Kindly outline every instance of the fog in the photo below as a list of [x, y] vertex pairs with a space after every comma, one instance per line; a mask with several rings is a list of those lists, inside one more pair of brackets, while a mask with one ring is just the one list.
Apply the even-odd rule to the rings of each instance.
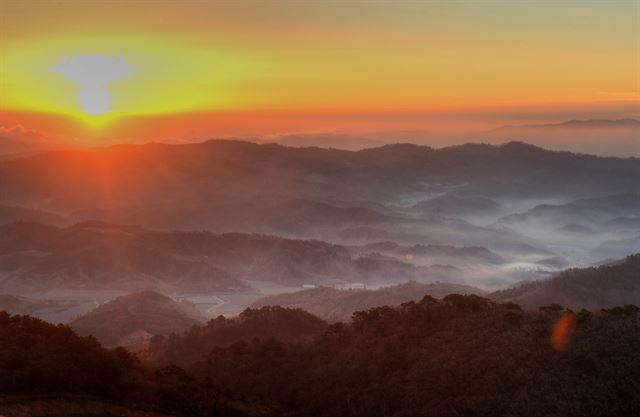
[[249, 144], [245, 142], [216, 141], [192, 145], [153, 145], [48, 153], [0, 161], [0, 186], [3, 192], [0, 208], [0, 292], [9, 296], [0, 307], [31, 314], [53, 322], [69, 322], [122, 295], [150, 289], [194, 304], [204, 318], [236, 315], [262, 297], [324, 286], [353, 289], [386, 287], [408, 282], [466, 284], [479, 294], [508, 288], [519, 283], [546, 280], [562, 270], [611, 262], [640, 251], [640, 193], [633, 177], [640, 172], [638, 160], [609, 159], [554, 153], [519, 143], [500, 146], [472, 145], [435, 150], [411, 145], [396, 145], [359, 152]]

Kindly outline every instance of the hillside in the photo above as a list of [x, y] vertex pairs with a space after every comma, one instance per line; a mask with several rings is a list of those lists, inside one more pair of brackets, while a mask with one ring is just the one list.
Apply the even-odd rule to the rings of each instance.
[[252, 307], [257, 308], [265, 306], [278, 306], [303, 309], [330, 321], [351, 321], [352, 313], [386, 305], [397, 305], [414, 300], [422, 299], [426, 294], [440, 299], [451, 293], [466, 294], [483, 294], [482, 290], [471, 286], [449, 283], [438, 283], [424, 284], [413, 282], [409, 283], [386, 287], [374, 290], [354, 289], [344, 290], [327, 287], [322, 287], [291, 293], [274, 295], [262, 298], [253, 303]]
[[152, 339], [150, 343], [148, 353], [149, 361], [157, 364], [172, 363], [187, 366], [201, 360], [213, 349], [217, 347], [227, 347], [242, 341], [249, 342], [257, 339], [266, 340], [274, 339], [287, 343], [309, 342], [326, 330], [327, 323], [315, 316], [305, 311], [298, 309], [266, 306], [258, 308], [248, 308], [237, 317], [227, 318], [220, 316], [209, 321], [205, 326], [195, 326], [188, 331], [166, 337], [159, 336]]
[[368, 208], [348, 205], [344, 207], [306, 199], [267, 196], [252, 200], [236, 200], [236, 196], [203, 205], [193, 205], [189, 202], [175, 206], [160, 205], [150, 213], [144, 207], [88, 208], [74, 211], [71, 216], [78, 221], [93, 220], [122, 224], [137, 224], [162, 230], [180, 229], [185, 230], [200, 230], [204, 229], [215, 232], [245, 232], [321, 238], [334, 228], [368, 225], [382, 226], [407, 221], [401, 218], [391, 218]]
[[561, 227], [571, 224], [579, 223], [597, 228], [604, 226], [609, 222], [619, 218], [640, 216], [640, 192], [609, 195], [593, 198], [576, 200], [569, 203], [556, 205], [552, 204], [539, 205], [523, 213], [512, 214], [499, 219], [497, 223], [508, 225], [518, 225], [522, 227], [543, 227], [549, 229], [556, 227]]
[[640, 216], [640, 193], [636, 192], [600, 195], [596, 197], [573, 200], [562, 204], [541, 204], [522, 212], [509, 214], [497, 220], [491, 227], [497, 229], [518, 233], [548, 244], [556, 254], [574, 260], [574, 264], [593, 264], [607, 258], [620, 258], [640, 250], [638, 236], [640, 236], [640, 224], [637, 220]]
[[370, 417], [432, 415], [444, 417], [466, 415], [489, 416], [570, 416], [574, 417], [635, 415], [639, 409], [635, 400], [640, 394], [640, 352], [635, 348], [640, 342], [640, 332], [637, 325], [638, 309], [627, 308], [596, 314], [585, 312], [576, 315], [566, 311], [523, 312], [515, 304], [495, 304], [476, 296], [450, 295], [439, 301], [429, 297], [394, 308], [382, 307], [355, 314], [353, 324], [333, 326], [313, 344], [289, 345], [279, 342], [243, 343], [224, 349], [217, 348], [190, 369], [198, 375], [211, 378], [212, 382], [256, 399], [257, 403], [275, 404], [280, 409], [297, 416], [333, 417], [337, 416]]
[[9, 417], [27, 417], [76, 416], [97, 417], [116, 416], [139, 417], [201, 417], [210, 416], [213, 409], [225, 416], [243, 417], [267, 415], [244, 405], [238, 400], [231, 400], [217, 388], [198, 383], [181, 369], [174, 366], [165, 366], [152, 370], [144, 366], [124, 349], [106, 350], [93, 338], [80, 337], [67, 326], [53, 325], [28, 316], [12, 316], [0, 310], [0, 369], [2, 373], [0, 380], [0, 414]]
[[204, 322], [204, 318], [194, 305], [186, 301], [179, 302], [161, 294], [149, 291], [119, 297], [100, 306], [87, 314], [72, 321], [69, 325], [79, 334], [85, 336], [94, 336], [105, 346], [109, 347], [122, 346], [132, 348], [143, 346], [155, 335], [167, 335], [174, 332], [183, 331]]
[[411, 210], [416, 213], [436, 214], [449, 216], [462, 215], [492, 214], [500, 212], [500, 204], [488, 198], [480, 196], [471, 196], [463, 194], [448, 194], [427, 200], [421, 201], [412, 206]]
[[0, 226], [0, 286], [12, 290], [35, 291], [48, 288], [119, 289], [134, 291], [156, 289], [166, 292], [186, 292], [239, 291], [248, 289], [243, 280], [271, 281], [298, 286], [307, 283], [320, 283], [378, 280], [406, 280], [428, 275], [428, 271], [399, 260], [353, 253], [346, 247], [319, 241], [286, 239], [273, 236], [235, 233], [217, 235], [206, 232], [158, 232], [131, 226], [114, 225], [95, 222], [86, 222], [65, 228], [28, 223], [18, 223]]
[[460, 247], [456, 247], [449, 245], [424, 245], [418, 244], [410, 246], [403, 246], [391, 241], [383, 241], [365, 245], [361, 248], [366, 252], [376, 252], [421, 264], [428, 264], [455, 265], [459, 266], [466, 265], [500, 265], [507, 262], [503, 257], [490, 250], [485, 247], [476, 246]]
[[509, 289], [494, 292], [488, 296], [495, 300], [503, 302], [508, 301], [517, 303], [527, 308], [535, 308], [545, 305], [557, 304], [574, 309], [591, 309], [595, 310], [629, 304], [640, 305], [640, 255], [630, 255], [623, 261], [597, 267], [566, 270], [546, 280], [521, 284]]
[[[329, 417], [349, 415], [353, 417], [415, 416], [423, 412], [444, 417], [465, 415], [550, 416], [588, 417], [637, 414], [640, 385], [635, 383], [640, 372], [638, 308], [618, 307], [597, 313], [582, 311], [577, 314], [558, 308], [526, 312], [513, 303], [499, 304], [477, 296], [452, 294], [439, 301], [430, 296], [394, 307], [381, 307], [355, 313], [353, 323], [328, 326], [306, 312], [274, 308], [247, 311], [244, 320], [215, 319], [209, 324], [169, 338], [156, 338], [155, 362], [143, 365], [124, 350], [106, 351], [93, 338], [80, 338], [67, 326], [54, 326], [26, 316], [12, 316], [0, 311], [0, 367], [5, 377], [0, 380], [0, 411], [9, 416], [17, 410], [30, 415], [50, 404], [63, 413], [104, 416], [105, 411], [163, 413], [183, 417], [227, 416], [242, 417], [308, 416]], [[272, 330], [280, 336], [305, 334], [294, 343], [269, 338]], [[185, 360], [186, 370], [167, 363], [175, 358]]]
[[162, 239], [149, 232], [145, 232], [135, 227], [118, 227], [102, 224], [85, 224], [62, 228], [33, 223], [15, 223], [0, 227], [0, 286], [11, 291], [35, 291], [53, 288], [77, 288], [94, 289], [101, 288], [135, 290], [179, 287], [185, 290], [224, 288], [241, 288], [242, 284], [218, 268], [203, 261], [201, 256], [186, 257], [162, 244]]

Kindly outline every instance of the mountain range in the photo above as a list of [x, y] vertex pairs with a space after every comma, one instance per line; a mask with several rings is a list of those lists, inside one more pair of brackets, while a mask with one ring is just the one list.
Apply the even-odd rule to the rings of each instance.
[[640, 250], [640, 209], [637, 180], [640, 176], [640, 158], [610, 158], [551, 151], [516, 141], [502, 145], [469, 144], [438, 149], [410, 144], [395, 144], [355, 151], [262, 144], [234, 141], [212, 141], [175, 145], [157, 143], [53, 151], [0, 159], [0, 292], [45, 301], [76, 303], [79, 307], [55, 318], [63, 323], [97, 304], [125, 293], [152, 290], [197, 300], [210, 316], [218, 311], [237, 313], [263, 295], [299, 290], [303, 285], [342, 286], [360, 283], [372, 286], [388, 286], [412, 280], [427, 284], [437, 281], [462, 284], [492, 292], [523, 281], [542, 280], [565, 268], [590, 266], [608, 259], [617, 259]]
[[[74, 320], [70, 324], [79, 334], [95, 336], [105, 346], [123, 346], [133, 349], [148, 348], [153, 361], [167, 361], [186, 365], [197, 360], [215, 347], [224, 347], [243, 340], [247, 341], [255, 337], [274, 338], [288, 342], [307, 340], [324, 330], [328, 325], [317, 317], [332, 323], [356, 320], [362, 312], [378, 308], [403, 308], [421, 300], [451, 300], [468, 295], [486, 296], [483, 302], [511, 303], [527, 310], [548, 310], [559, 311], [565, 308], [594, 311], [635, 305], [640, 299], [640, 253], [607, 265], [597, 267], [568, 269], [545, 280], [526, 282], [488, 294], [479, 288], [466, 285], [438, 282], [428, 284], [412, 282], [375, 289], [318, 287], [295, 292], [267, 296], [258, 300], [235, 318], [216, 317], [203, 325], [205, 318], [195, 305], [186, 300], [179, 300], [151, 291], [142, 292], [119, 297]], [[9, 297], [0, 295], [0, 302], [6, 301]]]
[[404, 281], [418, 278], [433, 279], [442, 277], [438, 269], [416, 266], [408, 262], [321, 241], [287, 239], [274, 236], [234, 233], [218, 235], [207, 232], [157, 232], [133, 226], [114, 225], [97, 222], [86, 222], [63, 228], [33, 223], [16, 223], [0, 226], [0, 287], [8, 291], [35, 292], [47, 289], [119, 289], [128, 290], [159, 289], [167, 292], [194, 293], [222, 291], [247, 291], [247, 280], [275, 282], [295, 286], [311, 283], [319, 284], [379, 281]]
[[[443, 191], [455, 187], [462, 193], [481, 193], [485, 196], [530, 196], [571, 194], [628, 192], [636, 189], [636, 179], [640, 173], [640, 160], [595, 157], [564, 152], [553, 152], [516, 142], [498, 146], [470, 144], [439, 149], [407, 144], [389, 145], [356, 152], [313, 148], [289, 148], [273, 144], [257, 144], [233, 141], [211, 141], [197, 144], [173, 145], [157, 144], [113, 146], [109, 148], [52, 152], [33, 156], [0, 161], [0, 187], [4, 203], [28, 208], [37, 203], [40, 209], [69, 214], [79, 210], [96, 209], [134, 212], [150, 205], [166, 216], [170, 225], [175, 225], [179, 214], [188, 219], [188, 212], [210, 207], [214, 217], [216, 207], [247, 202], [270, 202], [273, 198], [300, 199], [327, 202], [338, 196], [348, 196], [351, 201], [361, 200], [389, 204], [411, 193]], [[170, 222], [172, 210], [176, 219]]]
[[601, 119], [572, 120], [560, 123], [546, 124], [513, 125], [500, 127], [476, 136], [492, 143], [504, 141], [520, 140], [550, 149], [568, 150], [576, 152], [625, 157], [640, 157], [640, 120], [631, 118], [613, 120]]

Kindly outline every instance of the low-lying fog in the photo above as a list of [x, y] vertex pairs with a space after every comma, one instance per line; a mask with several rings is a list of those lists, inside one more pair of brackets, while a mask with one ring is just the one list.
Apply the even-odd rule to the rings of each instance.
[[[632, 179], [640, 174], [640, 163], [634, 159], [614, 159], [550, 152], [520, 142], [499, 146], [472, 144], [439, 150], [402, 144], [356, 152], [311, 148], [294, 148], [227, 141], [213, 141], [200, 144], [124, 146], [96, 152], [75, 151], [0, 161], [0, 186], [4, 189], [0, 206], [0, 295], [0, 308], [38, 316], [54, 322], [67, 322], [121, 295], [150, 290], [193, 302], [205, 317], [237, 314], [261, 297], [321, 286], [357, 289], [396, 285], [410, 281], [466, 284], [480, 291], [495, 291], [525, 281], [546, 279], [561, 270], [610, 262], [640, 251], [640, 190]], [[72, 162], [83, 167], [83, 176], [65, 168]], [[103, 168], [111, 163], [116, 167], [106, 183]], [[2, 173], [19, 172], [23, 175], [10, 178]]]
[[[337, 222], [335, 227], [308, 228], [308, 237], [336, 244], [351, 261], [333, 270], [325, 266], [335, 261], [332, 252], [318, 254], [319, 258], [297, 259], [296, 250], [295, 242], [304, 237], [299, 233], [283, 232], [293, 244], [288, 255], [249, 246], [245, 255], [248, 263], [261, 256], [265, 258], [246, 269], [231, 265], [215, 264], [242, 282], [242, 287], [199, 288], [195, 291], [176, 283], [159, 285], [150, 271], [143, 271], [147, 284], [134, 285], [92, 286], [91, 275], [115, 273], [97, 263], [80, 266], [70, 263], [47, 271], [47, 265], [65, 260], [57, 247], [39, 256], [51, 259], [38, 267], [38, 274], [50, 274], [60, 284], [51, 287], [44, 282], [16, 285], [16, 280], [29, 266], [19, 265], [20, 257], [28, 256], [24, 250], [11, 253], [10, 247], [3, 249], [2, 291], [34, 300], [48, 300], [46, 305], [33, 304], [27, 312], [52, 322], [69, 322], [118, 296], [145, 289], [159, 290], [177, 300], [190, 300], [208, 319], [220, 315], [236, 315], [262, 297], [326, 285], [336, 288], [373, 289], [412, 280], [428, 283], [438, 281], [471, 285], [485, 291], [501, 289], [523, 281], [543, 279], [562, 269], [600, 264], [640, 251], [640, 195], [628, 194], [573, 200], [559, 197], [536, 199], [495, 198], [440, 192], [409, 196], [378, 207], [385, 219], [362, 224], [352, 219]], [[139, 279], [141, 266], [119, 258], [125, 254], [105, 252], [103, 261], [126, 265], [118, 273], [128, 274], [132, 282]], [[259, 276], [265, 262], [276, 263], [276, 276], [271, 270], [269, 277]], [[92, 231], [97, 237], [87, 238], [91, 243], [107, 232], [97, 227]], [[176, 274], [195, 275], [192, 265], [184, 270], [177, 269]], [[78, 274], [88, 282], [64, 282]], [[199, 257], [204, 255], [180, 251], [179, 256]], [[278, 268], [290, 269], [286, 278], [277, 272]], [[93, 256], [85, 248], [83, 256]]]

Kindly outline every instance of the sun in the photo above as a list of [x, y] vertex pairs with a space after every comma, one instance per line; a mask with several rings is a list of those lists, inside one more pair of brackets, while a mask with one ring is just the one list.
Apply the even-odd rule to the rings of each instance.
[[135, 73], [134, 67], [129, 64], [123, 56], [97, 55], [77, 55], [63, 58], [62, 62], [52, 68], [53, 73], [64, 75], [79, 85], [80, 89], [78, 98], [82, 106], [83, 111], [92, 115], [101, 115], [112, 112], [110, 107], [113, 100], [109, 88], [111, 84]]
[[124, 117], [192, 112], [207, 109], [226, 109], [243, 107], [242, 96], [235, 93], [238, 86], [250, 85], [265, 69], [252, 50], [227, 50], [219, 46], [215, 48], [181, 38], [150, 36], [122, 36], [79, 37], [45, 40], [14, 45], [4, 50], [0, 70], [1, 108], [11, 108], [20, 110], [69, 116], [91, 126], [101, 126]]

